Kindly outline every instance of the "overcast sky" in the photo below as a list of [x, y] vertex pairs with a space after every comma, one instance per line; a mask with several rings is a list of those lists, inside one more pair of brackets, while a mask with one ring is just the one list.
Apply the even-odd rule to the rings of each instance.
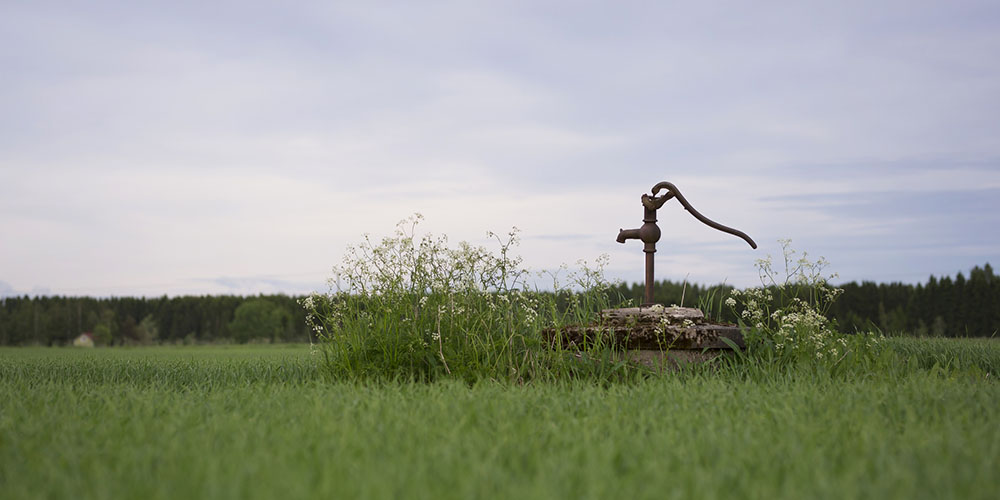
[[638, 282], [643, 278], [641, 242], [615, 243], [618, 229], [641, 225], [640, 195], [658, 181], [672, 181], [704, 215], [752, 235], [760, 249], [700, 224], [672, 200], [658, 212], [664, 235], [657, 247], [657, 278], [745, 286], [755, 283], [754, 259], [780, 253], [778, 238], [792, 238], [794, 248], [827, 258], [841, 279], [916, 282], [1000, 261], [1000, 2], [984, 1], [688, 2], [248, 2], [60, 2], [4, 0], [0, 5], [0, 294], [138, 295], [323, 291], [347, 244], [391, 233], [396, 222], [418, 212], [426, 217], [422, 230], [487, 245], [486, 232], [520, 227], [524, 262], [536, 271], [610, 254], [609, 276]]

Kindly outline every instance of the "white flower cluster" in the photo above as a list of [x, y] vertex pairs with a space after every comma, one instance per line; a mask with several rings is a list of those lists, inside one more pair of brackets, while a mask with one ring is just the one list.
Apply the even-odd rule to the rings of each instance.
[[662, 316], [656, 325], [655, 330], [658, 336], [662, 336], [667, 330], [670, 325], [669, 319], [665, 316]]
[[[790, 249], [790, 240], [780, 240], [784, 255], [784, 277], [774, 270], [771, 256], [758, 260], [757, 265], [763, 287], [742, 290], [734, 290], [725, 301], [726, 305], [734, 309], [742, 305], [739, 315], [742, 323], [753, 327], [748, 337], [752, 340], [763, 340], [771, 344], [779, 353], [835, 362], [850, 349], [852, 340], [836, 331], [825, 314], [834, 300], [841, 294], [843, 290], [830, 286], [828, 280], [836, 278], [836, 273], [824, 278], [822, 271], [829, 263], [823, 258], [811, 263], [804, 254], [796, 260], [794, 251]], [[857, 336], [862, 348], [873, 344], [878, 339]]]
[[306, 310], [306, 322], [314, 333], [321, 337], [324, 332], [324, 328], [320, 317], [322, 316], [317, 309], [319, 305], [319, 301], [325, 299], [317, 294], [312, 294], [299, 300], [300, 305]]

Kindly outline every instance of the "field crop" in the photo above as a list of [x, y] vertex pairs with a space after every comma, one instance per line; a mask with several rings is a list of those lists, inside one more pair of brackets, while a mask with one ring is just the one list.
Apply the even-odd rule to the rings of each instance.
[[888, 339], [903, 362], [898, 370], [846, 376], [790, 371], [762, 375], [737, 370], [672, 374], [625, 383], [561, 382], [468, 384], [448, 378], [435, 383], [345, 382], [331, 381], [305, 346], [197, 347], [76, 350], [48, 348], [0, 348], [0, 488], [3, 498], [303, 498], [310, 497], [421, 498], [521, 497], [626, 498], [994, 498], [1000, 487], [1000, 387], [996, 382], [1000, 343]]

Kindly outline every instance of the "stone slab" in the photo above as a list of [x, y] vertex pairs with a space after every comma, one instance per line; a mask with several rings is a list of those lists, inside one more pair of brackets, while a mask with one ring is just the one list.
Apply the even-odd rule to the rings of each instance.
[[565, 326], [559, 329], [549, 328], [542, 332], [552, 344], [560, 344], [565, 348], [583, 348], [598, 344], [629, 350], [650, 350], [657, 351], [680, 350], [731, 349], [730, 345], [722, 339], [727, 339], [742, 348], [746, 346], [739, 326], [708, 322], [700, 311], [692, 308], [670, 308], [653, 306], [645, 308], [629, 308], [602, 310], [598, 324]]

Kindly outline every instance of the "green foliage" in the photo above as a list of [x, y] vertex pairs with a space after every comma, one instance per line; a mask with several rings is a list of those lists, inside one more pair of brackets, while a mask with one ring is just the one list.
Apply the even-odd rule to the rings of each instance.
[[0, 382], [39, 391], [45, 386], [63, 384], [83, 390], [92, 386], [118, 385], [137, 389], [168, 388], [174, 391], [208, 391], [222, 387], [243, 386], [252, 384], [299, 385], [322, 381], [315, 357], [310, 355], [308, 348], [300, 344], [284, 344], [276, 346], [247, 345], [177, 346], [135, 347], [119, 349], [27, 348], [0, 348]]
[[[722, 307], [720, 303], [735, 288], [729, 285], [723, 284], [708, 286], [685, 281], [681, 282], [673, 282], [669, 280], [660, 280], [654, 282], [653, 290], [654, 294], [654, 302], [666, 305], [693, 306], [701, 308], [708, 318], [719, 321], [735, 323], [739, 317], [730, 308]], [[644, 299], [644, 283], [633, 283], [629, 285], [622, 283], [615, 286], [614, 290], [618, 296], [622, 297], [632, 303], [641, 303]]]
[[740, 323], [749, 328], [745, 334], [749, 353], [754, 357], [767, 359], [769, 363], [788, 364], [802, 363], [817, 364], [832, 368], [842, 365], [857, 365], [866, 366], [879, 355], [879, 337], [871, 335], [845, 335], [837, 331], [836, 325], [828, 320], [826, 313], [842, 291], [830, 285], [828, 280], [837, 275], [823, 275], [828, 263], [821, 257], [816, 261], [810, 261], [804, 252], [799, 258], [790, 245], [790, 240], [780, 240], [783, 256], [783, 268], [775, 271], [771, 255], [756, 262], [762, 286], [741, 291], [734, 290], [726, 303], [734, 308], [740, 306]]
[[5, 500], [28, 498], [533, 498], [732, 498], [734, 493], [755, 498], [941, 498], [992, 499], [998, 489], [1000, 386], [986, 366], [1000, 367], [1000, 340], [887, 339], [887, 347], [919, 362], [875, 367], [868, 375], [844, 379], [819, 372], [771, 369], [767, 378], [723, 369], [640, 380], [627, 384], [595, 384], [588, 381], [466, 384], [443, 381], [436, 384], [331, 382], [305, 346], [168, 347], [82, 350], [45, 348], [0, 348], [0, 482]]
[[255, 298], [242, 303], [235, 311], [233, 320], [229, 325], [229, 331], [233, 333], [235, 339], [240, 342], [246, 342], [254, 340], [260, 340], [273, 341], [280, 340], [289, 326], [291, 318], [288, 312], [265, 298]]
[[896, 356], [897, 364], [904, 363], [910, 365], [912, 369], [943, 369], [945, 373], [977, 373], [985, 377], [995, 377], [1000, 375], [1000, 340], [992, 339], [970, 339], [922, 338], [918, 339], [891, 337], [886, 339], [886, 344]]
[[231, 341], [238, 332], [230, 332], [229, 327], [237, 308], [246, 301], [265, 298], [284, 311], [283, 316], [287, 316], [287, 323], [279, 339], [283, 341], [307, 342], [310, 338], [309, 330], [305, 322], [305, 313], [297, 303], [298, 298], [280, 294], [255, 297], [227, 296], [138, 297], [12, 297], [0, 298], [0, 345], [67, 345], [82, 332], [93, 332], [97, 324], [105, 324], [112, 333], [108, 343], [128, 345], [154, 343], [211, 343]]
[[727, 309], [724, 306], [724, 299], [732, 290], [731, 288], [727, 289], [723, 284], [718, 286], [709, 288], [697, 296], [697, 308], [701, 310], [707, 319], [718, 322], [724, 322], [727, 318], [725, 314]]
[[120, 329], [119, 324], [116, 320], [116, 315], [114, 311], [109, 309], [102, 309], [99, 314], [99, 318], [94, 326], [95, 342], [98, 345], [112, 345], [118, 337]]
[[112, 339], [111, 328], [106, 324], [100, 323], [94, 326], [93, 337], [95, 344], [102, 346], [111, 344]]
[[[551, 294], [526, 290], [525, 279], [528, 272], [511, 252], [518, 242], [516, 227], [503, 239], [491, 233], [500, 246], [496, 253], [463, 242], [449, 248], [446, 236], [414, 236], [419, 215], [400, 223], [394, 235], [374, 244], [367, 236], [361, 245], [349, 248], [343, 264], [335, 268], [338, 277], [330, 282], [343, 283], [345, 288], [326, 295], [315, 294], [302, 300], [308, 320], [321, 341], [319, 345], [330, 371], [340, 378], [382, 378], [412, 380], [432, 380], [448, 375], [470, 381], [485, 379], [523, 381], [539, 378], [596, 374], [593, 368], [562, 351], [559, 342], [554, 350], [541, 332], [543, 328], [590, 322], [599, 309], [608, 307], [607, 292], [611, 287], [603, 278], [601, 268], [607, 260], [599, 259], [595, 270], [582, 263], [583, 271], [571, 274], [569, 280], [575, 291], [557, 288]], [[598, 377], [626, 368], [621, 364], [598, 362]], [[589, 354], [592, 359], [607, 360], [607, 347], [597, 341]]]
[[[129, 332], [128, 320], [154, 316], [158, 329], [157, 343], [210, 343], [231, 340], [235, 334], [228, 329], [236, 308], [245, 301], [257, 298], [236, 296], [132, 297], [108, 297], [0, 297], [0, 345], [67, 345], [82, 332], [93, 332], [96, 324], [102, 322], [101, 313], [106, 310], [112, 313], [112, 321], [108, 324], [116, 343], [145, 343], [140, 328], [134, 327], [131, 338], [114, 332]], [[845, 291], [826, 313], [842, 332], [865, 332], [877, 329], [891, 335], [991, 337], [1000, 332], [1000, 279], [989, 265], [975, 267], [961, 279], [931, 277], [926, 284], [913, 285], [897, 283], [847, 283], [837, 286]], [[735, 323], [741, 311], [719, 306], [734, 288], [727, 285], [706, 286], [689, 283], [676, 283], [664, 280], [655, 282], [654, 295], [657, 302], [668, 305], [681, 303], [701, 306], [712, 319]], [[312, 337], [305, 320], [306, 311], [296, 303], [304, 298], [270, 294], [267, 299], [283, 308], [291, 317], [288, 329], [281, 340], [306, 342]], [[604, 292], [604, 301], [614, 307], [642, 301], [643, 289], [641, 284], [616, 284]], [[554, 296], [557, 310], [564, 310], [572, 300], [572, 294], [561, 293]]]
[[844, 289], [843, 298], [829, 311], [845, 331], [865, 331], [877, 328], [891, 335], [904, 334], [915, 334], [919, 336], [990, 337], [1000, 332], [1000, 276], [995, 275], [991, 265], [987, 263], [983, 267], [975, 266], [970, 272], [967, 279], [961, 272], [953, 279], [947, 276], [940, 278], [931, 275], [926, 284], [912, 285], [897, 283], [850, 282], [840, 286]]
[[147, 315], [142, 320], [138, 326], [137, 331], [137, 340], [140, 344], [147, 345], [156, 341], [159, 336], [159, 328], [155, 320], [152, 315]]
[[[837, 286], [844, 291], [825, 313], [830, 320], [835, 320], [842, 332], [865, 332], [877, 329], [890, 335], [991, 337], [1000, 332], [1000, 276], [995, 275], [989, 263], [972, 268], [967, 279], [929, 277], [928, 283], [914, 285], [899, 283], [849, 282]], [[730, 286], [721, 285], [709, 286], [664, 280], [654, 282], [654, 297], [657, 302], [665, 304], [680, 304], [683, 295], [686, 304], [697, 303], [711, 318], [734, 323], [739, 319], [740, 310], [719, 307], [718, 302], [723, 299], [734, 289]], [[618, 293], [635, 301], [642, 301], [643, 285], [639, 283], [629, 285], [621, 284], [615, 289]]]

